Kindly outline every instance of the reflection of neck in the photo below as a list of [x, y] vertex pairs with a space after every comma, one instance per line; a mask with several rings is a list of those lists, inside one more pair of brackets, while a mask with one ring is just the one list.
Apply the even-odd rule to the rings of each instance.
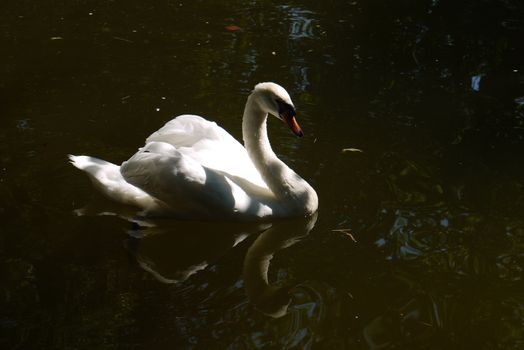
[[247, 279], [246, 284], [246, 291], [249, 298], [255, 301], [264, 297], [260, 292], [266, 290], [269, 285], [268, 280], [268, 273], [270, 262], [273, 257], [275, 252], [268, 252], [264, 250], [264, 246], [260, 244], [261, 238], [265, 233], [262, 233], [248, 250], [244, 260], [244, 267], [243, 271], [244, 275], [244, 279]]
[[270, 262], [274, 255], [276, 249], [272, 249], [265, 244], [264, 239], [271, 232], [272, 228], [261, 234], [248, 250], [244, 259], [243, 274], [245, 288], [248, 299], [264, 313], [270, 316], [277, 318], [286, 314], [290, 301], [289, 288], [272, 286], [268, 281], [268, 273]]
[[259, 309], [266, 314], [273, 317], [282, 317], [286, 312], [291, 300], [290, 293], [290, 287], [280, 287], [269, 284], [268, 273], [270, 262], [276, 252], [294, 244], [311, 231], [317, 219], [316, 214], [305, 220], [301, 219], [277, 223], [259, 236], [253, 243], [247, 252], [244, 261], [243, 271], [246, 293], [250, 301]]

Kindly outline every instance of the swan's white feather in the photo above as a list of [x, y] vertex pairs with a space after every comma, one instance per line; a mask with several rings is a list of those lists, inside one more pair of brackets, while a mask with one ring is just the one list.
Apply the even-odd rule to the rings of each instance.
[[267, 114], [280, 115], [278, 101], [287, 102], [292, 110], [292, 104], [288, 94], [283, 88], [273, 83], [260, 83], [249, 97], [245, 107], [242, 128], [246, 148], [217, 124], [195, 115], [182, 115], [170, 121], [147, 138], [145, 145], [119, 167], [111, 163], [87, 156], [70, 156], [72, 164], [87, 173], [97, 188], [108, 197], [122, 203], [135, 205], [153, 214], [167, 212], [171, 215], [183, 218], [197, 218], [247, 220], [269, 217], [287, 217], [313, 214], [318, 208], [318, 199], [315, 191], [309, 184], [278, 159], [271, 149], [266, 130]]
[[267, 189], [267, 185], [263, 180], [248, 155], [245, 148], [239, 142], [220, 126], [199, 116], [193, 115], [181, 115], [166, 123], [162, 128], [155, 132], [146, 139], [146, 145], [156, 141], [168, 143], [175, 147], [178, 152], [194, 160], [203, 166], [234, 176], [248, 180], [256, 185]]
[[111, 163], [94, 157], [86, 156], [79, 156], [69, 155], [71, 164], [87, 173], [94, 186], [103, 194], [109, 198], [122, 203], [147, 209], [152, 212], [165, 211], [165, 206], [156, 199], [136, 186], [132, 185], [124, 179], [120, 171], [120, 167]]
[[235, 218], [239, 216], [246, 218], [264, 217], [272, 214], [272, 210], [264, 203], [264, 196], [268, 195], [254, 185], [247, 185], [236, 177], [222, 171], [207, 167], [192, 157], [182, 153], [172, 145], [165, 142], [151, 141], [121, 165], [120, 171], [125, 181], [143, 190], [164, 203], [178, 216], [186, 218]]

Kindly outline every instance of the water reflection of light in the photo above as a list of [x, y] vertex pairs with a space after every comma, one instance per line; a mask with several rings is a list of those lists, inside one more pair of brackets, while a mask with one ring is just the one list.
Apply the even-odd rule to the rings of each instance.
[[445, 247], [445, 242], [442, 240], [450, 225], [448, 215], [445, 208], [436, 208], [406, 209], [399, 209], [395, 210], [393, 222], [387, 234], [375, 241], [375, 245], [380, 248], [388, 250], [391, 253], [387, 256], [387, 260], [413, 260], [424, 256], [429, 251]]
[[292, 70], [294, 74], [297, 78], [296, 87], [299, 91], [303, 91], [307, 89], [310, 84], [309, 82], [308, 75], [308, 68], [307, 66], [295, 65]]
[[[282, 12], [287, 13], [290, 22], [289, 29], [289, 38], [291, 41], [289, 50], [293, 53], [294, 49], [293, 42], [298, 42], [303, 39], [310, 39], [315, 38], [314, 27], [315, 20], [314, 19], [315, 13], [311, 11], [296, 7], [286, 6], [281, 6], [280, 9]], [[309, 71], [309, 64], [302, 58], [295, 60], [291, 68], [292, 71], [297, 80], [295, 84], [296, 89], [300, 91], [306, 90], [310, 84], [308, 75]], [[301, 57], [298, 55], [293, 55], [293, 57]]]
[[285, 5], [281, 7], [282, 12], [288, 13], [291, 21], [290, 32], [290, 38], [294, 39], [309, 38], [314, 37], [313, 25], [314, 21], [312, 17], [315, 14], [311, 11]]
[[480, 83], [482, 76], [483, 75], [476, 75], [471, 77], [471, 86], [472, 90], [477, 91], [477, 92], [480, 91]]
[[[242, 79], [239, 81], [245, 84], [249, 85], [252, 77], [256, 72], [258, 68], [257, 60], [259, 55], [257, 49], [251, 48], [246, 53], [243, 60], [245, 64], [245, 69], [241, 73]], [[249, 90], [245, 92], [249, 92]]]

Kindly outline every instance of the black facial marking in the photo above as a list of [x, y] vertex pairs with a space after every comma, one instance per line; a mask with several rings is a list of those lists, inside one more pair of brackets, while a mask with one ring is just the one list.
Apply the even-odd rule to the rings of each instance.
[[293, 106], [279, 99], [277, 99], [276, 102], [278, 106], [279, 110], [278, 109], [279, 115], [285, 115], [289, 117], [292, 117], [296, 115], [297, 114]]

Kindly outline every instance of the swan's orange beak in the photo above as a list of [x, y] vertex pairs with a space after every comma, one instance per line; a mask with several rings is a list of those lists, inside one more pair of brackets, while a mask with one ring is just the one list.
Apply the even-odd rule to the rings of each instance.
[[301, 137], [304, 135], [302, 130], [297, 122], [295, 117], [291, 115], [287, 116], [286, 115], [284, 119], [291, 130], [296, 136]]
[[293, 106], [280, 100], [277, 100], [278, 107], [279, 111], [279, 118], [286, 123], [291, 130], [296, 136], [301, 137], [304, 135], [302, 131], [295, 118], [296, 112]]

